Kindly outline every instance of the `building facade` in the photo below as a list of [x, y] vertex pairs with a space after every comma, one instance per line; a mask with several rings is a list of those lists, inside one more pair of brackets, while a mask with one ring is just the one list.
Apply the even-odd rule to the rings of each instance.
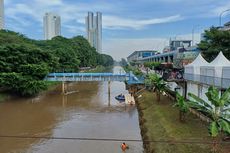
[[4, 29], [4, 0], [0, 0], [0, 30], [3, 29]]
[[52, 13], [45, 13], [45, 16], [43, 17], [44, 29], [44, 36], [45, 40], [50, 40], [54, 37], [56, 36], [60, 36], [61, 34], [61, 20], [60, 16], [57, 15]]
[[191, 46], [191, 40], [170, 40], [170, 46], [165, 47], [165, 48], [163, 51], [163, 53], [160, 53], [154, 54], [150, 56], [139, 58], [138, 58], [133, 55], [134, 57], [130, 57], [136, 60], [140, 63], [149, 62], [171, 63], [172, 63], [174, 68], [182, 68], [186, 65], [190, 63], [198, 56], [199, 52], [200, 52], [196, 46]]
[[89, 42], [92, 47], [96, 48], [96, 51], [100, 53], [102, 52], [102, 13], [98, 12], [97, 12], [95, 17], [94, 14], [92, 12], [88, 12], [88, 16], [86, 18], [86, 26], [87, 38]]
[[187, 47], [191, 47], [191, 45], [192, 41], [190, 40], [170, 40], [169, 43], [170, 47], [169, 45], [171, 51], [176, 50], [180, 47], [187, 48]]
[[148, 50], [144, 50], [140, 51], [135, 51], [130, 55], [127, 57], [128, 62], [136, 62], [140, 61], [145, 58], [155, 55], [157, 52], [158, 51]]

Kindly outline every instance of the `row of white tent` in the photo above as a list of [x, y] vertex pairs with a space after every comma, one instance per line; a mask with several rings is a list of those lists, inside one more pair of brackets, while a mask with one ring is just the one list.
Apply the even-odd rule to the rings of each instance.
[[199, 54], [195, 60], [191, 63], [185, 66], [185, 72], [184, 76], [186, 80], [189, 80], [203, 83], [220, 87], [227, 88], [230, 86], [230, 61], [224, 56], [222, 52], [220, 52], [216, 58], [213, 61], [209, 63], [203, 58], [201, 54]]

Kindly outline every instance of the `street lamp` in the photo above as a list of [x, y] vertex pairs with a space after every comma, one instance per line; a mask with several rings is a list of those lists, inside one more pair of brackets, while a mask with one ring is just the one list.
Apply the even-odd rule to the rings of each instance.
[[199, 25], [195, 25], [194, 27], [193, 25], [192, 32], [192, 46], [194, 46], [194, 32], [195, 28], [197, 28], [201, 26]]
[[230, 9], [228, 9], [223, 11], [222, 11], [219, 16], [219, 25], [221, 28], [221, 18], [224, 13], [230, 11]]

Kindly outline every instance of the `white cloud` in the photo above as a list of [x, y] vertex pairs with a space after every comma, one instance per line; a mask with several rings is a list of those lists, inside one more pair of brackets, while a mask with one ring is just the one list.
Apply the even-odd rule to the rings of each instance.
[[155, 18], [142, 20], [123, 18], [114, 16], [110, 16], [104, 15], [103, 18], [103, 27], [109, 29], [120, 29], [124, 28], [141, 29], [145, 27], [145, 26], [157, 24], [164, 23], [173, 22], [184, 19], [179, 15], [170, 16], [161, 18]]
[[64, 4], [63, 3], [63, 1], [61, 0], [35, 0], [35, 3], [38, 4], [48, 6], [56, 6]]
[[[109, 11], [113, 12], [112, 10], [116, 10], [115, 6], [111, 4], [107, 3], [101, 4], [95, 4], [89, 7], [90, 4], [82, 3], [78, 3], [72, 4], [66, 3], [62, 0], [33, 0], [27, 3], [11, 3], [10, 6], [6, 8], [6, 13], [7, 17], [16, 21], [16, 22], [25, 20], [25, 16], [32, 17], [34, 21], [39, 22], [42, 27], [42, 19], [45, 12], [55, 12], [61, 16], [62, 25], [66, 24], [70, 25], [70, 23], [74, 24], [75, 23], [81, 24], [85, 24], [85, 17], [87, 12], [91, 10], [94, 11]], [[122, 17], [124, 18], [113, 15], [103, 15], [103, 28], [112, 29], [124, 29], [128, 28], [137, 29], [141, 29], [149, 25], [163, 23], [173, 22], [184, 19], [179, 15], [168, 16], [160, 18], [140, 19], [133, 19]], [[22, 24], [22, 26], [28, 26], [28, 24]]]

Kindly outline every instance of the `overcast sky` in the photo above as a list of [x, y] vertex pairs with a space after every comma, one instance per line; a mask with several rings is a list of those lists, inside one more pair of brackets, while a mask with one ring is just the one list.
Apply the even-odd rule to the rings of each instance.
[[[112, 56], [117, 60], [121, 58], [125, 58], [135, 50], [152, 49], [161, 51], [165, 45], [168, 45], [168, 41], [170, 37], [175, 39], [192, 39], [192, 29], [194, 29], [195, 37], [195, 41], [198, 42], [200, 38], [200, 34], [203, 30], [213, 26], [219, 25], [219, 13], [230, 8], [230, 0], [5, 0], [5, 24], [7, 29], [25, 34], [27, 37], [35, 39], [43, 39], [43, 15], [47, 12], [53, 12], [58, 14], [61, 16], [62, 24], [62, 36], [69, 38], [78, 35], [86, 36], [85, 25], [85, 17], [88, 11], [96, 12], [98, 11], [103, 13], [103, 52]], [[230, 21], [230, 13], [225, 13], [222, 18], [223, 23], [229, 21]]]

